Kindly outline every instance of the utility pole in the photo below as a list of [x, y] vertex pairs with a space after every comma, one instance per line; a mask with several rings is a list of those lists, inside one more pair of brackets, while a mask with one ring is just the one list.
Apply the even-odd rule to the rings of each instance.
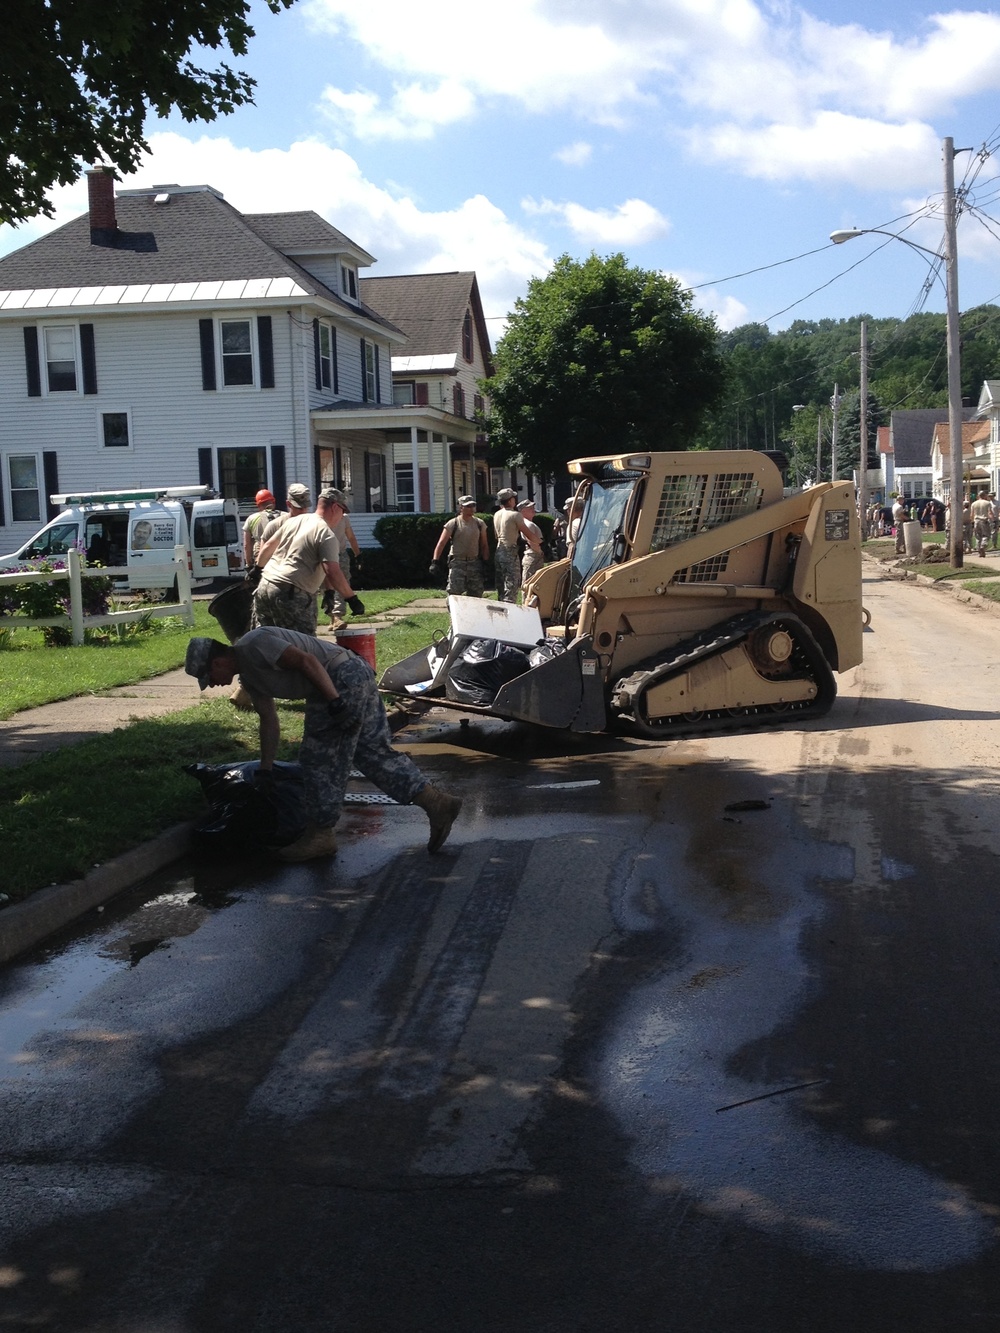
[[858, 501], [861, 541], [865, 540], [867, 535], [868, 487], [868, 371], [867, 321], [862, 318], [860, 332], [860, 456]]
[[816, 484], [820, 483], [822, 479], [822, 432], [823, 428], [822, 415], [822, 407], [820, 406], [818, 410], [817, 421], [817, 441], [816, 464]]
[[950, 566], [958, 570], [964, 566], [964, 539], [962, 517], [964, 490], [962, 475], [963, 444], [959, 325], [956, 204], [954, 182], [954, 151], [953, 138], [943, 139], [947, 326], [947, 353], [950, 449]]
[[831, 481], [837, 481], [838, 464], [837, 455], [839, 406], [841, 399], [839, 392], [839, 385], [835, 383], [833, 396], [831, 400], [831, 405], [833, 412], [831, 443]]

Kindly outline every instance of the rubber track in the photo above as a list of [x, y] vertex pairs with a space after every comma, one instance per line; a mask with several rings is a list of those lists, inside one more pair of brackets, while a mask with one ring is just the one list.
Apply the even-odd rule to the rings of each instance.
[[[779, 725], [793, 720], [797, 722], [826, 715], [836, 696], [836, 682], [824, 655], [806, 625], [795, 616], [751, 612], [737, 617], [678, 645], [669, 653], [647, 661], [617, 683], [612, 694], [612, 706], [622, 720], [645, 736], [663, 739], [716, 734]], [[696, 719], [681, 714], [650, 721], [643, 715], [642, 702], [649, 688], [678, 674], [692, 664], [716, 655], [746, 640], [752, 631], [767, 622], [789, 630], [794, 642], [793, 664], [799, 677], [806, 674], [817, 686], [816, 698], [809, 701], [797, 701], [784, 705], [755, 705], [737, 711], [709, 710]]]

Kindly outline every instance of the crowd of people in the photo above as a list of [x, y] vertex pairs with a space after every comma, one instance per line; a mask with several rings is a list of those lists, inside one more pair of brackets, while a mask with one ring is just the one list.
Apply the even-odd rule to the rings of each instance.
[[[547, 552], [541, 527], [534, 522], [537, 508], [533, 499], [517, 500], [517, 491], [505, 487], [497, 493], [493, 525], [496, 546], [494, 564], [498, 600], [516, 603], [519, 592], [550, 558], [562, 559], [571, 554], [581, 516], [574, 499], [567, 500], [553, 525], [551, 550]], [[457, 515], [445, 523], [435, 547], [429, 569], [430, 576], [438, 578], [447, 551], [447, 592], [452, 595], [484, 596], [489, 558], [488, 526], [476, 514], [474, 497], [466, 495], [459, 498]]]
[[[868, 536], [873, 537], [895, 537], [897, 552], [904, 552], [903, 523], [919, 521], [922, 531], [951, 533], [951, 505], [935, 497], [906, 498], [896, 495], [891, 506], [873, 502], [867, 512]], [[997, 550], [1000, 537], [1000, 504], [995, 493], [979, 491], [973, 500], [963, 502], [961, 517], [964, 549], [968, 554], [977, 551], [983, 555], [987, 549]]]

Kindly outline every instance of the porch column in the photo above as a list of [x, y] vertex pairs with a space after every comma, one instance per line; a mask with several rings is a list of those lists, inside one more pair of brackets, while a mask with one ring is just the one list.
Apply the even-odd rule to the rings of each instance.
[[417, 426], [411, 424], [410, 434], [414, 500], [414, 512], [422, 512], [420, 500], [419, 455]]

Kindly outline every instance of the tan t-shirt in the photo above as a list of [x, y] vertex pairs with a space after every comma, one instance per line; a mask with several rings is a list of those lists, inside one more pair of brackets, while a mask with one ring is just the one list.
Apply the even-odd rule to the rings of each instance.
[[450, 536], [452, 555], [457, 559], [469, 560], [479, 558], [480, 554], [480, 535], [485, 525], [477, 516], [469, 523], [457, 516], [444, 525]]
[[494, 515], [494, 529], [499, 543], [510, 548], [516, 547], [519, 534], [519, 515], [517, 509], [499, 509]]
[[308, 513], [287, 520], [282, 527], [278, 545], [264, 569], [262, 583], [273, 582], [291, 583], [313, 594], [325, 585], [326, 578], [324, 562], [338, 564], [339, 546], [336, 537], [329, 525], [315, 513]]

